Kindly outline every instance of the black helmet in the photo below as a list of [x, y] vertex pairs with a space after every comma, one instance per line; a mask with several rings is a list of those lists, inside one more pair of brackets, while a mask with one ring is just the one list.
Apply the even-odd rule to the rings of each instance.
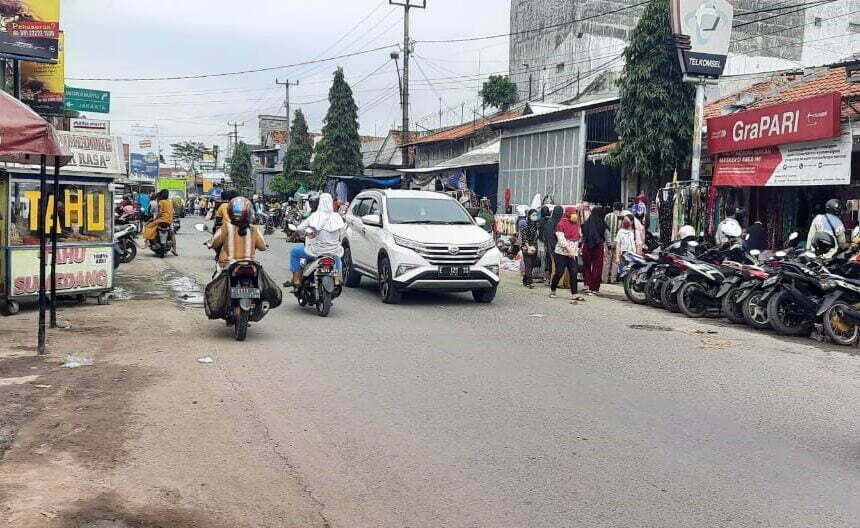
[[837, 241], [832, 233], [825, 231], [820, 231], [813, 237], [812, 244], [812, 248], [817, 255], [824, 255], [836, 247]]
[[836, 199], [831, 199], [826, 202], [825, 207], [825, 212], [829, 214], [838, 215], [842, 214], [841, 213], [842, 206], [840, 201]]

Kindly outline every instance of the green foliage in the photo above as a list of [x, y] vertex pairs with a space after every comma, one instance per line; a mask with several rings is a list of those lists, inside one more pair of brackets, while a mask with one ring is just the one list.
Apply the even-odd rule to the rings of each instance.
[[604, 163], [627, 167], [632, 174], [641, 176], [647, 189], [656, 189], [671, 178], [674, 171], [685, 164], [690, 154], [694, 113], [694, 99], [695, 89], [691, 84], [683, 82], [679, 62], [675, 50], [668, 47], [665, 40], [669, 37], [669, 11], [668, 0], [652, 0], [647, 6], [632, 35], [631, 40], [624, 52], [626, 62], [619, 82], [620, 106], [615, 119], [616, 129], [621, 139], [620, 145], [605, 158]]
[[294, 114], [294, 118], [290, 130], [290, 143], [285, 156], [284, 172], [275, 176], [270, 184], [273, 191], [292, 195], [303, 184], [307, 184], [308, 179], [305, 174], [297, 172], [310, 170], [311, 159], [313, 152], [313, 142], [308, 130], [307, 123], [301, 109], [297, 109]]
[[251, 159], [251, 153], [248, 145], [241, 141], [235, 147], [232, 158], [229, 161], [229, 175], [235, 188], [243, 195], [248, 195], [253, 189], [253, 183], [251, 177], [252, 168]]
[[175, 143], [170, 145], [173, 157], [181, 161], [192, 171], [195, 169], [197, 162], [201, 161], [204, 154], [207, 150], [204, 144], [200, 142], [195, 142], [185, 141], [187, 142]]
[[363, 173], [363, 167], [358, 130], [357, 108], [352, 95], [352, 91], [345, 79], [342, 68], [338, 68], [334, 74], [334, 79], [329, 92], [329, 108], [325, 118], [322, 133], [323, 137], [317, 147], [313, 165], [313, 181], [309, 182], [312, 188], [321, 188], [324, 184], [327, 175], [359, 175]]
[[479, 93], [485, 106], [494, 107], [506, 112], [511, 106], [517, 102], [518, 97], [516, 85], [505, 76], [501, 75], [492, 75], [483, 84], [482, 88]]

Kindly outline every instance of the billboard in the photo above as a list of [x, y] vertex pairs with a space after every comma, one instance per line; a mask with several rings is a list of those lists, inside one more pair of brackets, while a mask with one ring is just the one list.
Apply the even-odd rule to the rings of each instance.
[[81, 132], [105, 135], [110, 135], [110, 121], [106, 120], [101, 120], [82, 118], [69, 118], [69, 130], [75, 132]]
[[691, 75], [718, 77], [723, 73], [732, 31], [733, 7], [727, 0], [672, 0], [670, 7], [671, 13], [671, 29], [674, 34], [689, 37], [689, 49], [678, 48], [682, 71]]
[[719, 186], [805, 186], [828, 185], [849, 185], [851, 178], [851, 157], [853, 142], [849, 129], [837, 137], [816, 141], [769, 146], [757, 149], [733, 152], [716, 156], [713, 175], [713, 184]]
[[799, 100], [773, 105], [708, 119], [707, 124], [708, 151], [712, 154], [829, 138], [840, 136], [841, 130], [840, 120], [842, 97], [840, 93], [835, 92]]
[[131, 136], [129, 144], [130, 155], [129, 164], [129, 175], [131, 179], [142, 181], [153, 182], [158, 178], [159, 172], [159, 156], [158, 127], [131, 126]]
[[[113, 253], [110, 246], [103, 247], [65, 247], [57, 249], [57, 290], [63, 294], [105, 289], [112, 287], [113, 273]], [[39, 249], [20, 249], [9, 252], [10, 262], [10, 270], [11, 296], [15, 297], [36, 295], [39, 290]], [[48, 272], [47, 283], [51, 284], [50, 272]], [[49, 256], [47, 264], [51, 263]]]
[[55, 131], [59, 141], [72, 152], [72, 160], [64, 167], [64, 171], [119, 175], [125, 173], [125, 165], [121, 142], [119, 137], [88, 133]]
[[0, 0], [0, 56], [28, 61], [45, 62], [54, 62], [58, 59], [59, 47], [59, 28], [60, 0]]
[[59, 41], [58, 60], [56, 64], [26, 61], [21, 61], [21, 100], [28, 105], [37, 113], [43, 116], [62, 116], [64, 109], [65, 80], [64, 75], [64, 39], [61, 31]]

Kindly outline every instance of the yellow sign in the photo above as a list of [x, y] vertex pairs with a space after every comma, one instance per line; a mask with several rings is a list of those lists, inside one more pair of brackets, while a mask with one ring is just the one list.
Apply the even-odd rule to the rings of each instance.
[[203, 188], [203, 192], [204, 194], [209, 193], [210, 190], [214, 187], [212, 181], [207, 179], [203, 179], [202, 188]]
[[[97, 232], [106, 230], [106, 219], [104, 215], [106, 199], [105, 192], [86, 192], [86, 198], [83, 190], [76, 190], [74, 196], [68, 188], [64, 193], [63, 210], [61, 221], [63, 226], [71, 226], [75, 225], [84, 227], [89, 232]], [[41, 193], [37, 190], [24, 191], [25, 198], [29, 201], [29, 228], [31, 232], [38, 233], [38, 213], [40, 205]], [[53, 226], [54, 195], [48, 196], [45, 224], [45, 232], [49, 233]], [[60, 232], [62, 226], [57, 226], [56, 232]], [[83, 213], [86, 208], [86, 215]]]
[[64, 66], [64, 36], [61, 31], [59, 42], [58, 61], [56, 64], [21, 61], [21, 100], [27, 104], [40, 115], [47, 116], [62, 116], [64, 112], [64, 97], [65, 89]]
[[[113, 271], [113, 250], [108, 246], [103, 247], [61, 247], [57, 249], [57, 290], [65, 294], [97, 289], [104, 289], [112, 287]], [[31, 296], [37, 294], [39, 289], [39, 249], [17, 249], [10, 251], [11, 289], [11, 296]], [[47, 285], [51, 285], [51, 278], [48, 274]], [[50, 249], [47, 265], [51, 264]]]

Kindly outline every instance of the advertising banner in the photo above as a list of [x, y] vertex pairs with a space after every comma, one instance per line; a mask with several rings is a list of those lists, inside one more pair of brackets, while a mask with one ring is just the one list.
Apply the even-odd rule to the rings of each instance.
[[60, 33], [59, 43], [58, 60], [56, 64], [25, 61], [21, 61], [21, 100], [28, 105], [37, 113], [43, 116], [62, 116], [64, 108], [65, 79], [64, 74], [64, 43], [63, 34]]
[[58, 59], [59, 47], [59, 28], [60, 0], [1, 0], [0, 5], [0, 55], [27, 61], [46, 62], [54, 62]]
[[[113, 253], [110, 246], [104, 247], [63, 247], [57, 249], [57, 290], [62, 294], [66, 294], [111, 288], [113, 276]], [[10, 270], [11, 296], [16, 297], [37, 295], [39, 290], [39, 248], [10, 250]], [[49, 256], [47, 260], [48, 271], [47, 284], [51, 285], [50, 267], [51, 263], [50, 248], [48, 248]]]
[[75, 132], [81, 132], [105, 135], [110, 135], [110, 121], [106, 120], [85, 119], [79, 118], [71, 118], [69, 121], [69, 130]]
[[158, 127], [133, 126], [131, 129], [130, 152], [129, 175], [132, 179], [140, 181], [154, 182], [158, 177], [159, 173], [159, 160]]
[[853, 143], [850, 130], [846, 130], [839, 137], [816, 141], [773, 146], [718, 155], [714, 165], [713, 184], [719, 186], [798, 186], [849, 185], [851, 178], [851, 156]]
[[125, 164], [121, 142], [118, 137], [87, 133], [56, 131], [57, 136], [61, 143], [67, 147], [72, 153], [72, 159], [69, 164], [64, 167], [62, 171], [95, 173], [100, 174], [120, 175], [125, 173]]
[[688, 74], [712, 77], [719, 77], [723, 72], [732, 32], [733, 8], [727, 0], [672, 0], [670, 7], [671, 13], [671, 26], [673, 34], [689, 36], [690, 49], [678, 49], [682, 71]]
[[840, 118], [842, 97], [840, 93], [834, 92], [809, 98], [769, 106], [713, 118], [707, 120], [708, 150], [710, 154], [753, 149], [761, 147], [838, 137], [841, 132]]
[[71, 87], [67, 86], [65, 96], [65, 109], [88, 112], [106, 113], [110, 113], [110, 92], [106, 91]]

